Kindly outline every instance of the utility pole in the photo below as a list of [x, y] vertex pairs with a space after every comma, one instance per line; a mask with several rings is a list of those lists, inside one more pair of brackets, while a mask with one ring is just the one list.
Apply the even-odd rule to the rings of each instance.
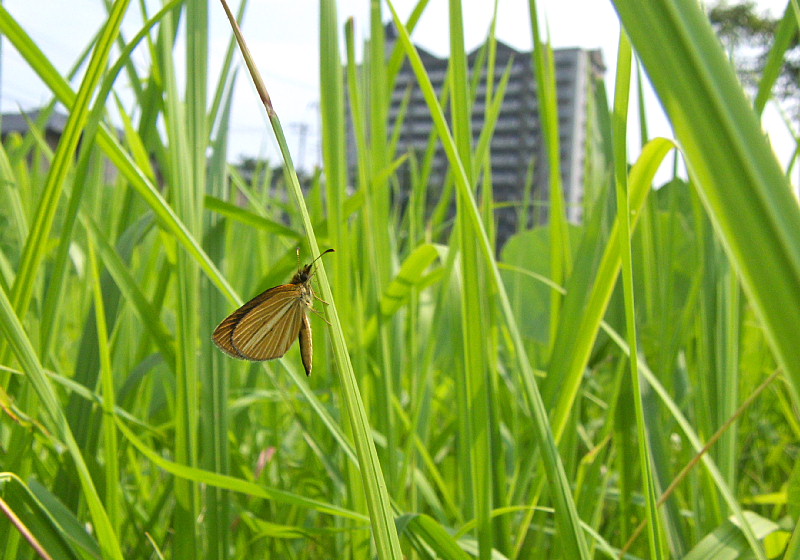
[[298, 142], [297, 165], [298, 169], [304, 169], [304, 161], [306, 142], [309, 126], [306, 122], [295, 122], [290, 124], [291, 129], [297, 129], [298, 133]]

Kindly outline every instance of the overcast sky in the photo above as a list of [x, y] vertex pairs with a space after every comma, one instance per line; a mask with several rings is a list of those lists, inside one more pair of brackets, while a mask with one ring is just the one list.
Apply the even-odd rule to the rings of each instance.
[[[270, 92], [297, 164], [307, 168], [319, 161], [318, 86], [319, 78], [318, 33], [318, 2], [314, 0], [250, 0], [243, 30]], [[3, 5], [32, 37], [57, 67], [66, 72], [102, 23], [105, 12], [98, 0], [4, 0]], [[611, 2], [607, 0], [539, 0], [540, 18], [547, 29], [554, 47], [579, 47], [602, 50], [609, 72], [607, 79], [609, 94], [613, 92], [613, 76], [619, 27]], [[245, 72], [239, 72], [232, 117], [229, 159], [236, 162], [241, 156], [276, 158], [275, 143], [262, 107]], [[5, 40], [2, 46], [2, 67], [0, 79], [0, 108], [4, 112], [35, 108], [49, 101], [47, 91]], [[531, 49], [531, 36], [527, 0], [499, 0], [497, 38], [520, 50]], [[447, 0], [432, 0], [412, 37], [415, 43], [440, 56], [448, 55]], [[467, 47], [470, 51], [485, 39], [492, 12], [492, 1], [472, 1], [464, 14]], [[211, 57], [212, 75], [219, 66], [229, 39], [230, 30], [219, 2], [210, 2], [212, 28]], [[369, 0], [341, 0], [338, 4], [340, 21], [354, 17], [358, 39], [365, 40], [368, 27]], [[648, 112], [651, 135], [672, 135], [652, 95]], [[773, 134], [773, 142], [779, 146], [786, 143], [786, 135], [773, 110], [766, 126]], [[758, 7], [775, 15], [782, 13], [787, 0], [757, 0]], [[127, 37], [133, 35], [141, 24], [133, 2], [131, 15], [124, 27]], [[396, 0], [395, 4], [402, 17], [406, 19], [416, 1]], [[301, 154], [299, 130], [307, 129], [305, 148]], [[148, 61], [140, 57], [139, 66], [143, 71]], [[785, 161], [789, 155], [778, 149], [780, 158]], [[628, 145], [635, 146], [637, 141], [634, 135]], [[158, 3], [148, 1], [154, 12]], [[240, 2], [231, 0], [234, 11]], [[124, 82], [117, 87], [124, 94]]]

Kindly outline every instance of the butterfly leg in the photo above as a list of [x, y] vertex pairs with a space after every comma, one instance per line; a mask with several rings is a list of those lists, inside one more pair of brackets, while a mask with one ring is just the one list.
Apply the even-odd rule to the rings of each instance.
[[309, 307], [309, 310], [313, 312], [330, 326], [332, 326], [332, 325], [324, 316], [321, 312], [312, 307]]

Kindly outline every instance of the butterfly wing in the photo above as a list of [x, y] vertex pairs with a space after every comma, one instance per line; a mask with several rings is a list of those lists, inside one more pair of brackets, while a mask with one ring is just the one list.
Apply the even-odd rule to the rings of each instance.
[[249, 301], [223, 321], [214, 331], [213, 340], [223, 351], [236, 358], [258, 361], [274, 359], [283, 356], [298, 336], [304, 312], [300, 296], [300, 286], [292, 284], [287, 284], [270, 289]]
[[243, 317], [269, 295], [272, 290], [267, 290], [246, 303], [230, 315], [219, 324], [212, 335], [212, 339], [217, 346], [226, 353], [236, 358], [244, 359], [244, 356], [233, 346], [232, 339], [234, 329]]
[[259, 361], [279, 358], [285, 354], [298, 336], [303, 313], [300, 297], [300, 289], [297, 285], [289, 284], [269, 290], [269, 295], [246, 313], [239, 321], [233, 331], [231, 338], [232, 346], [246, 359]]

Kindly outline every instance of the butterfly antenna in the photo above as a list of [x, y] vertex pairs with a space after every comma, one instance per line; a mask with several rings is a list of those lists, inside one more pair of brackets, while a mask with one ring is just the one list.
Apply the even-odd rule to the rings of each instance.
[[312, 265], [324, 255], [330, 252], [335, 252], [335, 250], [331, 248], [332, 249], [328, 249], [320, 254], [320, 255], [311, 262]]
[[[330, 248], [323, 252], [308, 265], [310, 266], [312, 265], [324, 255], [330, 252], [335, 252], [334, 249]], [[312, 278], [316, 273], [316, 267], [314, 267], [314, 269], [312, 273], [311, 274]]]

